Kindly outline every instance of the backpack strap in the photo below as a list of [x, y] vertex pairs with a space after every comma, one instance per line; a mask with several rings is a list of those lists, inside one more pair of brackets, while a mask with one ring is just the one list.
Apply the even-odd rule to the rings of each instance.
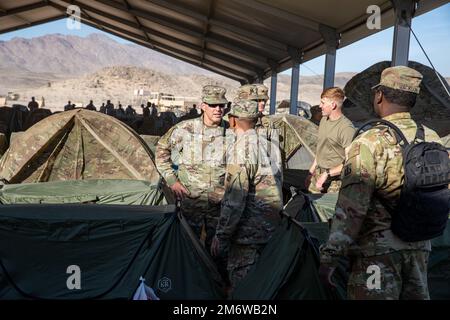
[[422, 125], [423, 124], [417, 123], [417, 129], [416, 134], [414, 140], [426, 141], [425, 140], [425, 136], [424, 129]]
[[406, 138], [402, 132], [397, 126], [390, 122], [386, 120], [382, 119], [373, 119], [365, 122], [357, 129], [354, 135], [352, 140], [353, 140], [362, 132], [364, 128], [370, 125], [374, 125], [381, 124], [385, 125], [394, 130], [394, 133], [398, 142], [403, 142], [405, 148], [409, 144]]

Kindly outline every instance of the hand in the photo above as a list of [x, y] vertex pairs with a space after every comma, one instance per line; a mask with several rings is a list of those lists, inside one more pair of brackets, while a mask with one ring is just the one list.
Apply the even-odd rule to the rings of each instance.
[[323, 285], [329, 288], [336, 288], [336, 284], [333, 282], [332, 277], [336, 268], [334, 267], [329, 267], [321, 265], [320, 264], [319, 273], [319, 277]]
[[219, 241], [217, 237], [215, 235], [212, 240], [211, 246], [210, 250], [211, 254], [213, 257], [218, 256], [219, 252]]
[[170, 187], [173, 192], [174, 192], [176, 197], [179, 200], [183, 200], [188, 194], [189, 196], [189, 191], [178, 181], [177, 181]]
[[324, 173], [322, 173], [319, 177], [316, 182], [316, 187], [320, 192], [323, 188], [323, 185], [326, 181], [328, 177], [328, 175], [325, 171]]

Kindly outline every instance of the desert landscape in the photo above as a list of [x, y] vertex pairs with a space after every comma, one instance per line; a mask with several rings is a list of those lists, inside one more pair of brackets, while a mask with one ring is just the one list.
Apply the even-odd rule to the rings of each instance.
[[[45, 107], [53, 111], [61, 111], [69, 99], [73, 103], [85, 105], [92, 99], [97, 107], [110, 98], [114, 104], [120, 103], [125, 106], [129, 104], [136, 106], [136, 97], [132, 96], [136, 89], [144, 88], [150, 91], [162, 92], [200, 100], [201, 87], [208, 84], [220, 85], [227, 89], [227, 98], [232, 99], [240, 83], [200, 68], [133, 44], [121, 44], [106, 36], [99, 34], [92, 34], [86, 37], [71, 36], [54, 34], [30, 39], [14, 38], [8, 41], [0, 41], [0, 95], [5, 95], [11, 92], [18, 94], [18, 100], [7, 103], [26, 105], [33, 95], [39, 103], [44, 97]], [[318, 104], [323, 80], [322, 76], [300, 76], [299, 100], [314, 104]], [[277, 100], [290, 99], [290, 75], [278, 74]], [[335, 82], [339, 86], [343, 86], [355, 73], [337, 73]], [[265, 83], [270, 89], [270, 78]]]

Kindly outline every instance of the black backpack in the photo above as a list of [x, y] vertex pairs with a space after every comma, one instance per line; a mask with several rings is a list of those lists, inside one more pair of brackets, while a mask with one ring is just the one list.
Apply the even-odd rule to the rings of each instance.
[[354, 139], [364, 127], [371, 124], [383, 124], [393, 129], [402, 149], [404, 176], [404, 181], [399, 200], [395, 208], [385, 205], [392, 217], [391, 228], [392, 232], [404, 241], [409, 242], [428, 240], [441, 235], [446, 227], [450, 211], [450, 191], [448, 187], [450, 180], [450, 164], [449, 155], [445, 147], [435, 142], [425, 142], [424, 127], [417, 123], [418, 128], [413, 142], [409, 143], [399, 128], [390, 122], [376, 119], [368, 121], [361, 126], [354, 135]]

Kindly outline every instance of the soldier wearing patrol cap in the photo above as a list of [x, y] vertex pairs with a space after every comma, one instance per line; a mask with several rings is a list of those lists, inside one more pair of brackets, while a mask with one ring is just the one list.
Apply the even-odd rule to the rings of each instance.
[[282, 207], [282, 191], [280, 166], [273, 166], [268, 161], [264, 161], [262, 157], [269, 158], [264, 141], [265, 137], [257, 134], [255, 128], [258, 117], [258, 102], [250, 100], [234, 100], [229, 115], [230, 122], [235, 126], [236, 142], [228, 151], [227, 160], [226, 181], [225, 185], [226, 189], [222, 203], [221, 212], [211, 250], [213, 257], [228, 252], [228, 270], [232, 288], [235, 288], [239, 280], [243, 278], [257, 261], [264, 247], [271, 237], [280, 220], [280, 211]]
[[[328, 240], [321, 248], [321, 266], [319, 272], [324, 283], [333, 286], [332, 275], [340, 257], [346, 255], [350, 258], [351, 270], [346, 293], [350, 299], [429, 299], [427, 280], [427, 263], [431, 246], [430, 241], [404, 242], [391, 231], [391, 209], [396, 207], [404, 179], [402, 149], [390, 128], [382, 124], [372, 128], [357, 137], [350, 145], [342, 173], [342, 182]], [[396, 125], [410, 142], [415, 138], [417, 126], [411, 117], [410, 110], [414, 105], [419, 92], [422, 75], [415, 70], [404, 66], [396, 66], [383, 70], [379, 84], [373, 87], [374, 93], [373, 103], [374, 111], [382, 118]], [[424, 127], [425, 141], [439, 142], [439, 136], [432, 130]]]
[[241, 86], [238, 90], [236, 100], [250, 100], [258, 102], [258, 121], [257, 126], [262, 125], [262, 118], [266, 103], [269, 99], [268, 92], [268, 87], [263, 84], [247, 84]]
[[[203, 112], [201, 117], [180, 122], [171, 128], [158, 142], [156, 150], [156, 165], [158, 170], [181, 203], [181, 211], [199, 240], [203, 229], [206, 233], [205, 246], [208, 252], [214, 235], [220, 211], [220, 204], [224, 193], [225, 163], [223, 156], [225, 152], [226, 135], [233, 132], [227, 131], [228, 123], [222, 120], [223, 111], [228, 102], [225, 96], [227, 89], [217, 86], [209, 85], [203, 87], [201, 108]], [[219, 257], [216, 262], [222, 274], [226, 274], [224, 257]], [[178, 172], [175, 171], [173, 159], [178, 157]]]

